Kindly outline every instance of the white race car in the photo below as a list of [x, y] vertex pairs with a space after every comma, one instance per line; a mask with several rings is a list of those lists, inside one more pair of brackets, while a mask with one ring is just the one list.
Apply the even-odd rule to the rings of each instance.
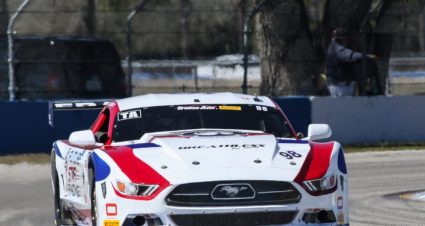
[[[256, 225], [349, 225], [347, 172], [342, 147], [338, 142], [312, 142], [330, 137], [332, 131], [326, 124], [311, 124], [308, 128], [308, 136], [304, 138], [296, 133], [280, 108], [269, 97], [224, 93], [211, 94], [152, 94], [112, 101], [105, 104], [99, 115], [89, 130], [73, 132], [68, 140], [56, 141], [53, 146], [52, 157], [52, 182], [55, 201], [55, 213], [56, 225], [135, 226], [148, 225], [179, 225], [186, 226], [213, 225], [240, 226]], [[54, 104], [54, 108], [96, 106], [90, 103]]]

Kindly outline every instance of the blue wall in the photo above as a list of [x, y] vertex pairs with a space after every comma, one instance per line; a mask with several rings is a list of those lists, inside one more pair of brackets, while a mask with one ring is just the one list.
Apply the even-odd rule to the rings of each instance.
[[48, 151], [50, 149], [48, 145], [49, 140], [53, 137], [53, 131], [49, 128], [49, 124], [47, 123], [48, 111], [47, 103], [39, 102], [0, 102], [0, 120], [1, 130], [0, 142], [1, 146], [0, 150], [0, 154], [9, 154], [16, 153]]
[[307, 132], [308, 126], [311, 122], [311, 114], [312, 110], [310, 98], [306, 97], [277, 97], [272, 99], [281, 107], [282, 111], [283, 110], [296, 131], [297, 132], [302, 132], [307, 137]]
[[[54, 129], [48, 124], [48, 112], [49, 110], [47, 101], [33, 102], [8, 102], [4, 101], [0, 103], [0, 155], [18, 154], [27, 153], [47, 153], [51, 150], [52, 144], [55, 140], [62, 139], [67, 139], [72, 131], [87, 129], [91, 126], [97, 115], [100, 110], [60, 111], [56, 111], [54, 115]], [[282, 109], [292, 123], [297, 132], [302, 132], [306, 134], [308, 124], [311, 122], [311, 103], [309, 99], [304, 97], [287, 97], [283, 98], [275, 98], [276, 103], [280, 105]]]
[[96, 117], [99, 110], [75, 111], [59, 111], [55, 113], [55, 126], [53, 129], [48, 123], [48, 102], [0, 102], [0, 155], [28, 153], [48, 153], [51, 149], [53, 142], [58, 139], [67, 139], [71, 131], [85, 129], [89, 128]]

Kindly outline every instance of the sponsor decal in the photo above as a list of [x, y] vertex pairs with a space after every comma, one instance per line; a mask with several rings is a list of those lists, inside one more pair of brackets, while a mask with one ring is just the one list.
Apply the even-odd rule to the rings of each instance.
[[143, 117], [141, 115], [141, 110], [136, 110], [132, 111], [122, 112], [118, 113], [118, 121], [126, 120], [131, 119], [135, 119]]
[[116, 216], [117, 214], [117, 205], [114, 203], [107, 203], [106, 206], [106, 212], [107, 216]]
[[83, 193], [83, 188], [86, 182], [85, 177], [86, 179], [86, 175], [84, 171], [85, 170], [81, 170], [81, 166], [86, 158], [87, 152], [83, 151], [72, 150], [67, 153], [66, 158], [65, 165], [66, 173], [65, 188], [66, 192], [70, 195], [78, 198], [83, 197], [84, 191]]
[[241, 106], [219, 106], [219, 110], [226, 110], [237, 111], [241, 111]]
[[212, 149], [225, 148], [229, 148], [233, 150], [238, 149], [255, 149], [264, 148], [265, 146], [265, 144], [222, 144], [220, 145], [208, 145], [190, 146], [184, 146], [177, 148], [180, 150], [185, 150], [204, 149]]
[[217, 106], [210, 106], [206, 105], [203, 105], [199, 106], [177, 106], [177, 110], [205, 110], [217, 110]]
[[199, 131], [195, 132], [191, 132], [182, 134], [185, 136], [208, 137], [216, 137], [229, 136], [240, 135], [244, 135], [247, 133], [243, 132], [225, 131]]
[[57, 109], [72, 108], [100, 108], [108, 104], [110, 102], [104, 101], [100, 101], [102, 102], [79, 102], [71, 103], [73, 102], [67, 103], [54, 103], [54, 107]]
[[337, 206], [339, 210], [343, 209], [343, 197], [341, 196], [340, 195], [337, 199]]
[[70, 161], [69, 162], [69, 163], [78, 165], [82, 159], [85, 159], [85, 155], [88, 154], [84, 151], [71, 150], [71, 151], [67, 153], [66, 160]]
[[337, 220], [339, 224], [344, 224], [345, 223], [344, 214], [343, 212], [339, 212], [337, 215]]
[[279, 152], [279, 156], [280, 155], [284, 157], [289, 160], [291, 159], [298, 158], [302, 157], [302, 155], [294, 151], [288, 151], [286, 152]]
[[103, 226], [120, 226], [120, 221], [118, 220], [104, 220]]
[[72, 196], [81, 197], [82, 191], [82, 187], [80, 185], [72, 184], [67, 184], [66, 189]]
[[76, 182], [81, 176], [82, 178], [82, 175], [80, 175], [79, 170], [75, 167], [77, 166], [69, 166], [68, 169], [68, 181], [72, 182]]
[[216, 186], [213, 190], [211, 194], [211, 197], [216, 200], [226, 200], [231, 199], [229, 200], [242, 199], [250, 199], [255, 198], [255, 192], [251, 185], [247, 184], [243, 183], [245, 184], [220, 184]]
[[96, 103], [88, 102], [84, 103], [75, 103], [75, 106], [78, 108], [92, 107], [96, 107], [97, 105]]

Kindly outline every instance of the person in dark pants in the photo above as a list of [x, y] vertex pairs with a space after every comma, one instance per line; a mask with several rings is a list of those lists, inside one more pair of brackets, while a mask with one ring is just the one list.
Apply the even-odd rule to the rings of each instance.
[[352, 76], [351, 69], [352, 64], [359, 61], [364, 58], [376, 59], [378, 56], [371, 54], [365, 54], [351, 50], [346, 47], [348, 36], [348, 32], [343, 28], [339, 28], [333, 31], [333, 37], [327, 51], [326, 61], [327, 71], [327, 82], [330, 93], [332, 97], [349, 96], [353, 96], [354, 94], [356, 82], [356, 78]]

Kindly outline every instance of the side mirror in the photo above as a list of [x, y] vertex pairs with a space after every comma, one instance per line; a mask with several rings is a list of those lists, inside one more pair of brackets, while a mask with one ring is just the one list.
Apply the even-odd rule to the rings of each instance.
[[77, 131], [70, 134], [69, 140], [70, 144], [80, 146], [89, 146], [94, 145], [96, 144], [95, 137], [92, 131], [90, 130], [84, 130], [80, 131]]
[[332, 131], [328, 124], [310, 124], [308, 127], [308, 139], [313, 141], [315, 140], [319, 140], [328, 138], [332, 135]]

